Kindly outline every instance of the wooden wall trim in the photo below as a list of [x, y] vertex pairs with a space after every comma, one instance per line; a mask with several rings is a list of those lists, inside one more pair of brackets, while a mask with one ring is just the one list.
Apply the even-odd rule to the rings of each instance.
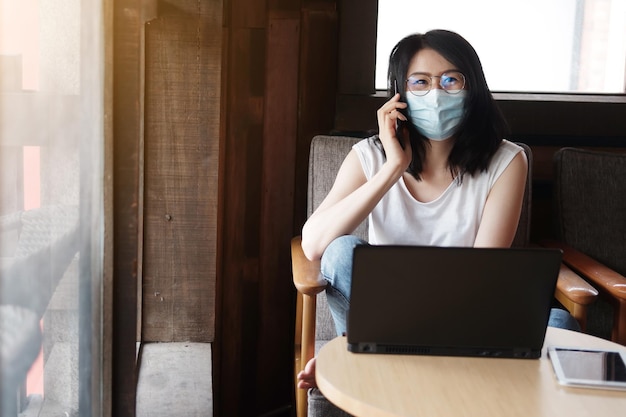
[[[626, 102], [613, 102], [583, 101], [582, 96], [580, 101], [534, 100], [528, 98], [524, 100], [518, 100], [502, 98], [496, 98], [509, 124], [512, 137], [519, 138], [525, 136], [540, 136], [547, 140], [551, 136], [563, 138], [568, 136], [575, 138], [583, 137], [594, 138], [608, 137], [617, 138], [625, 136], [626, 128], [626, 118], [621, 116], [626, 113]], [[337, 95], [337, 109], [335, 121], [335, 130], [341, 132], [356, 132], [377, 131], [376, 111], [387, 99], [385, 93], [380, 92], [376, 94], [348, 95]]]
[[141, 1], [137, 0], [115, 1], [113, 8], [113, 209], [113, 297], [112, 301], [113, 337], [112, 343], [113, 363], [112, 383], [110, 387], [112, 398], [112, 415], [123, 417], [135, 415], [136, 382], [136, 350], [138, 290], [137, 264], [139, 249], [139, 239], [138, 230], [140, 219], [138, 208], [139, 192], [139, 167], [141, 136], [141, 123], [143, 115], [140, 106], [140, 99], [142, 95], [141, 38], [143, 23], [141, 19]]

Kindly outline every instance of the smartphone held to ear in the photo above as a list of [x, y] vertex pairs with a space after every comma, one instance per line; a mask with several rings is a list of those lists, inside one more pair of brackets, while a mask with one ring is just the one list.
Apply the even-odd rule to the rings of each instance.
[[[398, 118], [396, 118], [395, 126], [395, 130], [396, 136], [402, 147], [404, 150], [404, 130], [403, 121]], [[404, 101], [402, 99], [402, 93], [398, 90], [397, 79], [394, 79], [394, 95], [400, 93], [401, 97], [400, 96], [400, 101]], [[404, 114], [404, 112], [400, 110], [397, 110], [401, 113]]]

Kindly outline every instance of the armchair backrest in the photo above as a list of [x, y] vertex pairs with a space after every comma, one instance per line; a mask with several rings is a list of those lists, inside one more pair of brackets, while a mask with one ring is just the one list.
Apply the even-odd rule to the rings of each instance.
[[[308, 175], [308, 184], [307, 217], [309, 217], [322, 202], [332, 187], [339, 169], [346, 156], [350, 151], [353, 145], [362, 139], [361, 138], [342, 136], [326, 136], [320, 135], [313, 138], [310, 149]], [[367, 219], [355, 230], [355, 235], [367, 240]]]
[[555, 180], [555, 198], [557, 218], [557, 238], [620, 273], [626, 275], [626, 179], [626, 154], [587, 150], [572, 148], [562, 148], [556, 152], [554, 158]]
[[[339, 169], [344, 159], [351, 149], [361, 138], [342, 136], [328, 136], [320, 135], [313, 138], [310, 149], [308, 179], [307, 218], [319, 206], [332, 187]], [[527, 246], [530, 238], [530, 217], [531, 197], [530, 188], [532, 160], [532, 153], [527, 145], [518, 143], [526, 152], [529, 163], [529, 169], [522, 211], [516, 235], [512, 246]], [[335, 330], [327, 303], [325, 293], [320, 293], [317, 299], [316, 330], [316, 341], [327, 341], [335, 337]], [[367, 240], [367, 219], [357, 229], [354, 234]]]
[[[554, 197], [557, 229], [556, 233], [559, 240], [585, 254], [622, 275], [626, 275], [626, 219], [624, 215], [626, 204], [626, 154], [571, 148], [562, 148], [554, 154]], [[614, 299], [601, 297], [588, 308], [586, 332], [601, 337], [610, 339], [620, 316], [620, 309], [615, 308], [620, 304]]]
[[[341, 136], [324, 136], [320, 135], [313, 138], [311, 143], [309, 159], [308, 180], [307, 217], [311, 215], [321, 203], [331, 189], [340, 166], [354, 144], [358, 142], [360, 138]], [[316, 352], [323, 342], [333, 339], [336, 335], [334, 325], [324, 292], [317, 295], [316, 322]], [[367, 219], [355, 230], [355, 235], [367, 240]]]

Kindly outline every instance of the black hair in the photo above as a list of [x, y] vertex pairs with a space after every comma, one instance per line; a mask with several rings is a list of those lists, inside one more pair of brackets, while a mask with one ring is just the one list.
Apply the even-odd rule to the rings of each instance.
[[[465, 76], [467, 93], [464, 114], [455, 137], [455, 142], [448, 159], [448, 165], [454, 177], [461, 179], [465, 173], [472, 175], [478, 172], [487, 170], [490, 161], [507, 131], [507, 124], [488, 87], [480, 60], [474, 48], [461, 36], [454, 32], [446, 30], [434, 30], [421, 34], [412, 34], [400, 40], [392, 50], [389, 60], [388, 81], [389, 96], [395, 95], [394, 86], [396, 82], [404, 101], [408, 67], [416, 52], [426, 48], [433, 49], [456, 67]], [[422, 171], [428, 139], [419, 133], [413, 124], [409, 122], [404, 124], [408, 130], [414, 157], [407, 171], [419, 179]]]

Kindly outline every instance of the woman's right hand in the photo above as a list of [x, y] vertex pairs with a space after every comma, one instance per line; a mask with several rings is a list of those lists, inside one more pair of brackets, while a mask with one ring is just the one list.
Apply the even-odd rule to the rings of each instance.
[[407, 119], [399, 109], [405, 109], [408, 105], [404, 102], [400, 101], [400, 95], [398, 92], [377, 111], [377, 116], [379, 128], [379, 136], [386, 154], [387, 162], [392, 164], [396, 164], [401, 168], [401, 172], [404, 172], [411, 162], [412, 156], [410, 141], [408, 135], [402, 135], [404, 138], [398, 138], [396, 132], [397, 120], [406, 121]]

